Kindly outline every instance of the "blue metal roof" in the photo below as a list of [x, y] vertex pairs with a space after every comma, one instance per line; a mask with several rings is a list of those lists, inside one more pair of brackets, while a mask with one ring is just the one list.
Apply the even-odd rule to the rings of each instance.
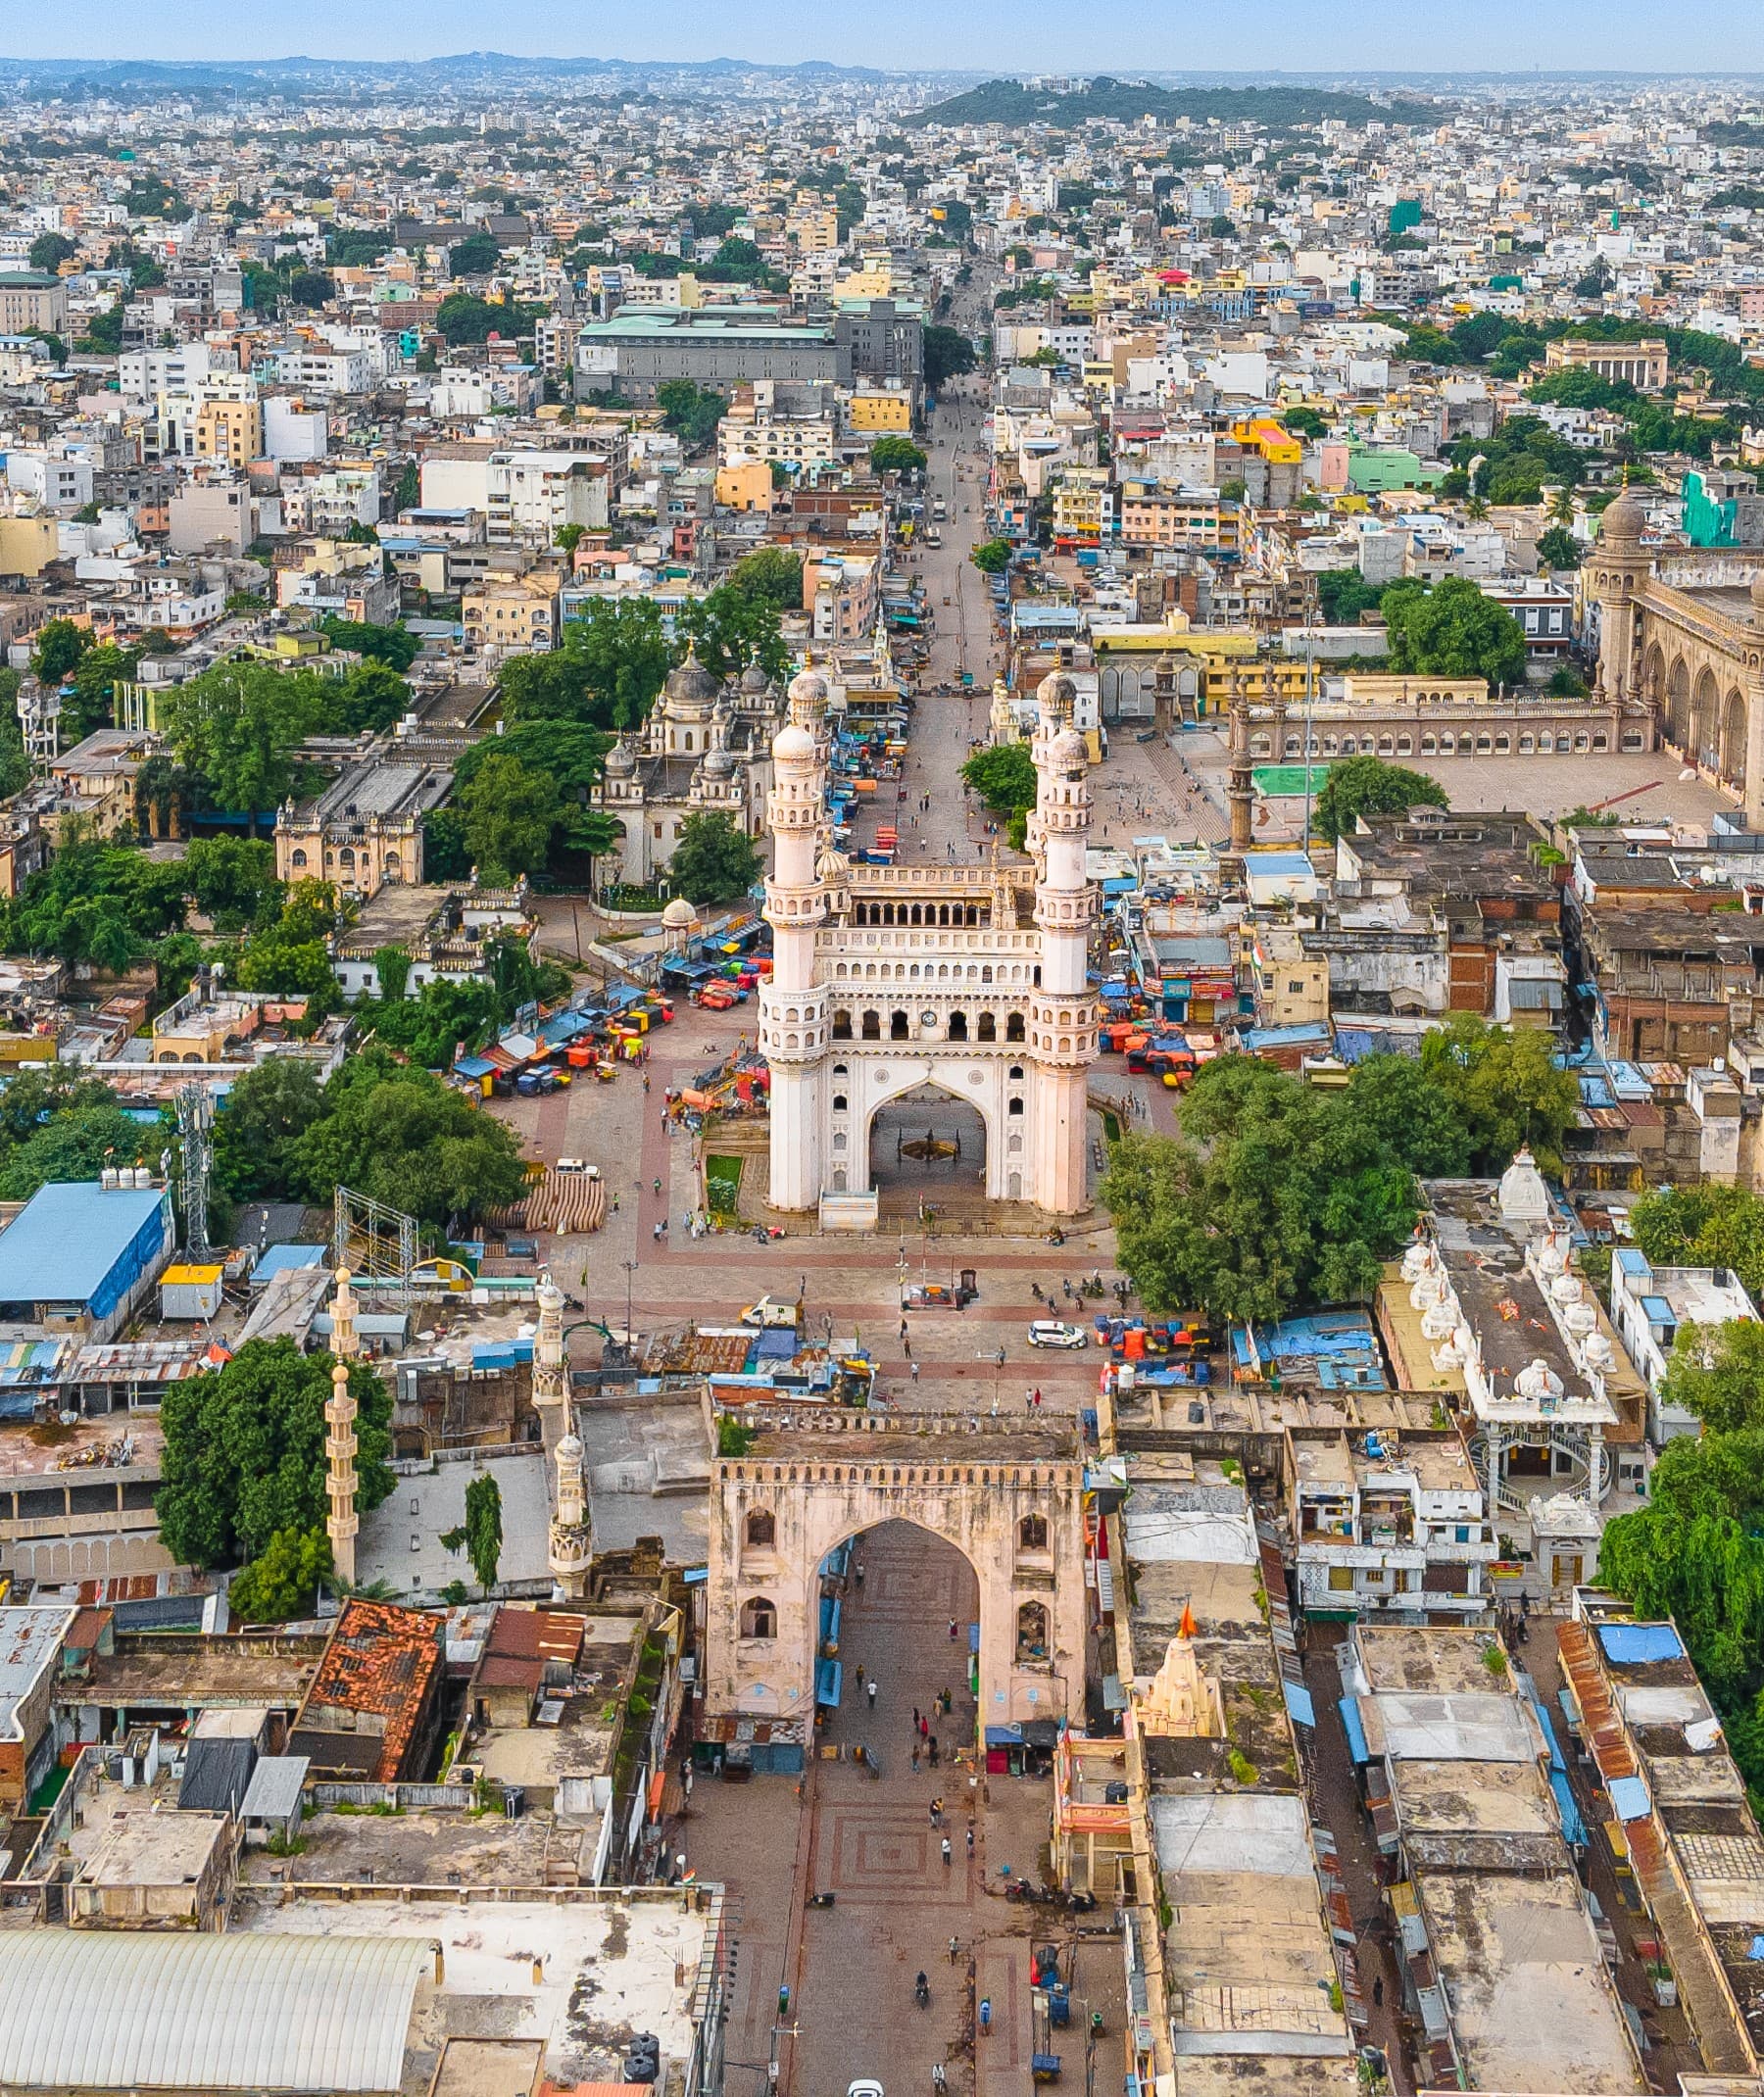
[[1615, 1623], [1598, 1626], [1598, 1637], [1609, 1660], [1619, 1666], [1674, 1660], [1684, 1657], [1684, 1647], [1675, 1627], [1669, 1623]]
[[[93, 1302], [119, 1264], [128, 1258], [140, 1238], [160, 1223], [165, 1197], [163, 1189], [106, 1189], [98, 1183], [55, 1183], [40, 1188], [0, 1239], [0, 1303]], [[147, 1256], [164, 1243], [162, 1233]]]
[[324, 1263], [325, 1251], [322, 1246], [289, 1244], [280, 1244], [268, 1246], [253, 1268], [252, 1279], [258, 1282], [268, 1281], [274, 1273], [289, 1269], [303, 1269]]

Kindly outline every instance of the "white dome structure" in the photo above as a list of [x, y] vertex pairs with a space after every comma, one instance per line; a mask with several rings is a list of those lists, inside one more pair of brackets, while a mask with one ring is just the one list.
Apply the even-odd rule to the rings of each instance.
[[1515, 1377], [1515, 1394], [1528, 1402], [1549, 1404], [1561, 1399], [1565, 1388], [1562, 1379], [1541, 1358], [1535, 1358]]
[[1556, 1303], [1563, 1306], [1570, 1306], [1581, 1301], [1584, 1294], [1584, 1287], [1579, 1277], [1569, 1272], [1563, 1272], [1550, 1284], [1550, 1294]]
[[662, 913], [662, 923], [664, 929], [672, 933], [690, 932], [698, 923], [697, 911], [692, 903], [683, 896], [676, 896], [667, 902]]
[[1452, 1310], [1444, 1304], [1436, 1302], [1427, 1308], [1421, 1319], [1421, 1330], [1424, 1338], [1431, 1341], [1443, 1340], [1454, 1332], [1457, 1321]]
[[1498, 1204], [1502, 1220], [1508, 1223], [1546, 1222], [1550, 1212], [1547, 1191], [1530, 1148], [1521, 1148], [1499, 1182]]
[[1570, 1305], [1563, 1314], [1563, 1324], [1566, 1330], [1577, 1339], [1584, 1340], [1597, 1329], [1597, 1313], [1590, 1303], [1582, 1301]]
[[1414, 1284], [1423, 1276], [1432, 1273], [1437, 1268], [1437, 1256], [1431, 1244], [1418, 1240], [1411, 1243], [1403, 1253], [1401, 1261], [1401, 1277], [1404, 1282]]
[[771, 754], [775, 764], [808, 767], [814, 765], [816, 756], [816, 746], [813, 737], [793, 718], [774, 738], [771, 747]]

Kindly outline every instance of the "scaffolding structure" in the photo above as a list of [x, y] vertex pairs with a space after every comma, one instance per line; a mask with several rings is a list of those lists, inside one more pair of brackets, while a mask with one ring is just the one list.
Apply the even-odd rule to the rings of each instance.
[[59, 755], [59, 730], [62, 703], [59, 687], [45, 684], [33, 676], [26, 676], [21, 684], [16, 703], [23, 740], [32, 776], [41, 779], [48, 775]]
[[339, 1185], [335, 1190], [333, 1221], [333, 1267], [348, 1269], [358, 1287], [368, 1283], [403, 1301], [408, 1296], [410, 1278], [417, 1257], [417, 1224], [415, 1218], [366, 1195]]

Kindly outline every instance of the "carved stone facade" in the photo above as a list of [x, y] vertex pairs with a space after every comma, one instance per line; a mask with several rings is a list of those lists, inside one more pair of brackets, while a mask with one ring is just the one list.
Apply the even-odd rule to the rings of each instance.
[[1739, 797], [1753, 827], [1764, 821], [1764, 555], [1679, 548], [1656, 556], [1641, 544], [1644, 513], [1637, 499], [1625, 493], [1605, 513], [1599, 540], [1584, 570], [1584, 585], [1598, 619], [1600, 681], [1613, 692], [1633, 694], [1645, 704], [1663, 741], [1681, 757]]
[[764, 911], [774, 933], [774, 972], [760, 990], [760, 1043], [771, 1068], [770, 1202], [783, 1210], [813, 1209], [823, 1198], [870, 1192], [870, 1139], [877, 1114], [893, 1100], [927, 1084], [978, 1111], [986, 1130], [986, 1191], [990, 1199], [1026, 1201], [1064, 1216], [1087, 1207], [1087, 1076], [1098, 1050], [1098, 1009], [1087, 980], [1088, 942], [1098, 903], [1084, 867], [1092, 812], [1085, 740], [1072, 728], [1070, 681], [1054, 674], [1040, 688], [1041, 719], [1031, 746], [1040, 787], [1026, 841], [1034, 864], [857, 867], [831, 846], [826, 801], [826, 680], [808, 669], [791, 687], [791, 721], [773, 743], [769, 815], [776, 854]]
[[811, 1738], [822, 1564], [844, 1542], [886, 1522], [906, 1521], [956, 1547], [973, 1567], [979, 1591], [979, 1707], [982, 1726], [1083, 1717], [1087, 1624], [1082, 1461], [1065, 1434], [977, 1425], [969, 1420], [914, 1414], [911, 1424], [834, 1415], [806, 1428], [767, 1431], [748, 1455], [714, 1463], [707, 1601], [706, 1713], [712, 1717], [765, 1718], [774, 1740]]

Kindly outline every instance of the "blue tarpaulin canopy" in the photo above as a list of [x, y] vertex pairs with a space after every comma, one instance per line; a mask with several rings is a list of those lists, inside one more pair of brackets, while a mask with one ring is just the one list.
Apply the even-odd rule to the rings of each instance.
[[1356, 1765], [1366, 1764], [1371, 1759], [1370, 1752], [1359, 1714], [1357, 1698], [1347, 1694], [1339, 1700], [1338, 1707], [1341, 1714], [1351, 1757]]
[[837, 1660], [823, 1660], [817, 1664], [815, 1678], [815, 1700], [818, 1705], [836, 1709], [840, 1706], [843, 1678], [843, 1664]]
[[1598, 1627], [1598, 1636], [1608, 1659], [1616, 1665], [1634, 1665], [1684, 1658], [1684, 1647], [1675, 1628], [1669, 1623], [1610, 1624]]

